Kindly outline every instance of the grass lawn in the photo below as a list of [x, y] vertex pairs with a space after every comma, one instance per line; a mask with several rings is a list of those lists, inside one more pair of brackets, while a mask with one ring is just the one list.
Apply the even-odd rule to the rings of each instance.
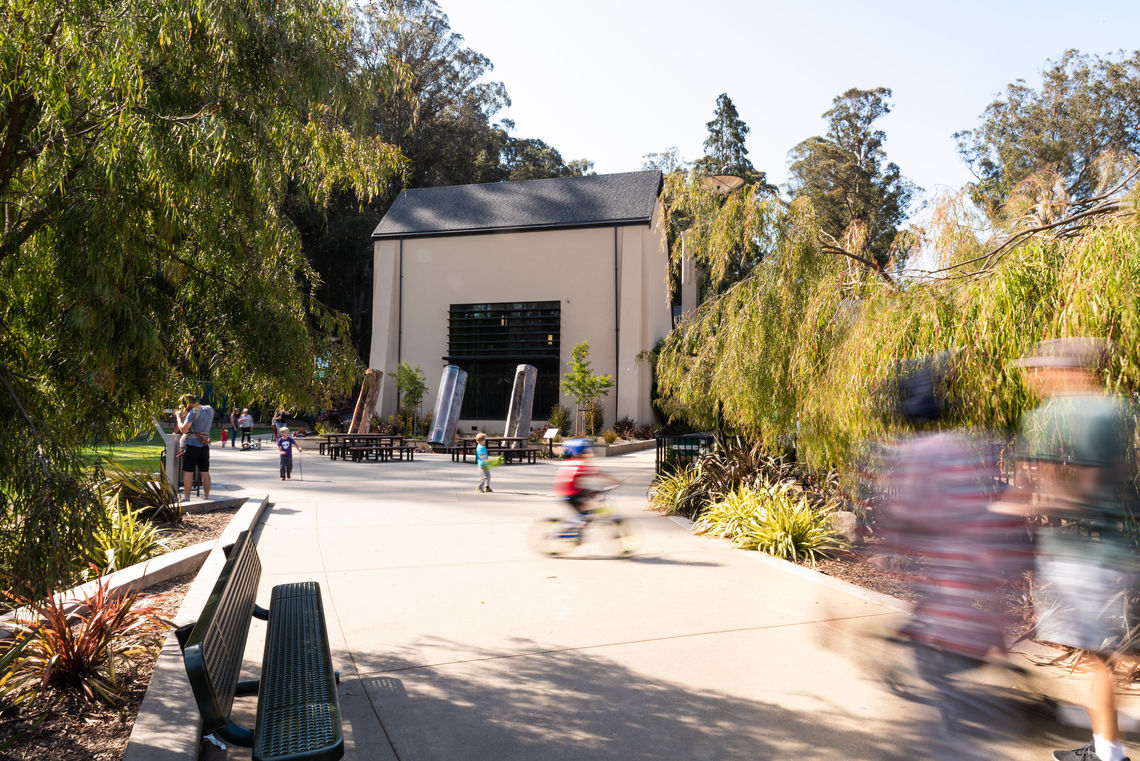
[[130, 470], [143, 470], [155, 472], [159, 470], [160, 457], [164, 451], [164, 446], [156, 441], [132, 441], [115, 445], [111, 447], [100, 447], [84, 449], [82, 456], [87, 463], [92, 466], [99, 460], [110, 460], [121, 466]]
[[[142, 470], [158, 472], [160, 457], [164, 452], [164, 446], [156, 437], [148, 440], [134, 440], [113, 445], [88, 448], [81, 453], [88, 466], [93, 466], [99, 459], [108, 460], [130, 470]], [[215, 445], [220, 445], [220, 429], [216, 428], [211, 431], [211, 438]], [[254, 435], [271, 433], [273, 428], [263, 427], [256, 427], [252, 430]]]

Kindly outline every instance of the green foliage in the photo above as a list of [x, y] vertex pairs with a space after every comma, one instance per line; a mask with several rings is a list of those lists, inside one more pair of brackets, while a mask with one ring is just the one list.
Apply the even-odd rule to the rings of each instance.
[[758, 530], [752, 536], [757, 550], [790, 561], [808, 560], [814, 563], [818, 559], [837, 554], [845, 548], [845, 539], [832, 528], [829, 511], [814, 509], [804, 495], [796, 495], [790, 490], [781, 488], [782, 485], [770, 487], [762, 494], [763, 514]]
[[1089, 56], [1069, 49], [1058, 61], [1049, 61], [1038, 89], [1019, 79], [1007, 87], [1005, 93], [987, 106], [976, 128], [955, 133], [959, 152], [979, 180], [973, 187], [974, 200], [996, 218], [1017, 187], [1032, 175], [1047, 170], [1057, 175], [1068, 199], [1081, 200], [1098, 194], [1119, 179], [1118, 156], [1140, 154], [1140, 50], [1118, 57]]
[[589, 358], [589, 342], [583, 341], [572, 348], [568, 371], [563, 377], [561, 384], [562, 391], [577, 401], [579, 409], [586, 412], [587, 420], [587, 429], [592, 436], [602, 424], [598, 415], [600, 405], [596, 404], [606, 397], [614, 384], [612, 376], [592, 374]]
[[91, 541], [85, 560], [100, 574], [118, 571], [162, 554], [169, 549], [164, 531], [142, 518], [142, 510], [126, 508], [121, 510], [113, 507], [108, 511], [108, 522], [96, 531]]
[[560, 404], [554, 404], [547, 416], [548, 427], [557, 428], [563, 436], [570, 435], [570, 431], [572, 424], [572, 413], [568, 408]]
[[611, 445], [615, 443], [618, 438], [618, 434], [613, 430], [606, 430], [602, 435], [603, 439], [607, 445]]
[[735, 487], [707, 506], [696, 519], [693, 526], [695, 531], [724, 538], [745, 549], [752, 549], [756, 547], [756, 538], [761, 528], [763, 507], [758, 492], [744, 485]]
[[828, 123], [826, 135], [808, 138], [790, 151], [790, 184], [793, 198], [809, 197], [819, 219], [819, 227], [845, 250], [860, 255], [865, 252], [882, 268], [892, 259], [905, 259], [905, 253], [896, 244], [898, 228], [905, 218], [911, 199], [920, 189], [904, 178], [896, 164], [887, 161], [884, 149], [885, 132], [873, 128], [874, 122], [889, 113], [890, 89], [859, 90], [853, 88], [834, 99], [832, 108], [823, 114]]
[[108, 508], [117, 512], [136, 510], [149, 519], [170, 522], [180, 522], [182, 515], [177, 490], [157, 472], [130, 470], [113, 462], [106, 462], [104, 471], [105, 477], [98, 488], [103, 502]]
[[420, 366], [413, 367], [406, 362], [401, 362], [397, 368], [395, 380], [400, 406], [413, 410], [419, 406], [427, 389], [427, 383], [425, 374]]
[[[816, 219], [809, 204], [799, 201], [772, 219], [772, 247], [753, 275], [702, 305], [695, 315], [667, 338], [658, 362], [658, 384], [688, 422], [697, 429], [714, 427], [719, 409], [726, 428], [753, 438], [773, 453], [794, 445], [798, 464], [823, 472], [836, 468], [851, 477], [863, 443], [893, 431], [883, 415], [883, 388], [901, 360], [955, 349], [955, 371], [950, 383], [954, 413], [948, 424], [1011, 431], [1021, 413], [1034, 403], [1012, 363], [1040, 339], [1064, 336], [1103, 336], [1118, 347], [1105, 379], [1112, 390], [1128, 394], [1140, 388], [1140, 227], [1135, 211], [1138, 198], [1136, 193], [1119, 201], [1113, 214], [1087, 219], [1087, 226], [1054, 239], [1046, 233], [1018, 240], [983, 272], [962, 268], [946, 279], [889, 284], [866, 273], [855, 276], [819, 246]], [[697, 232], [689, 243], [706, 247], [701, 255], [714, 258], [713, 235]]]
[[42, 588], [65, 579], [64, 551], [82, 545], [99, 513], [70, 451], [88, 442], [122, 440], [179, 392], [204, 390], [284, 403], [292, 409], [308, 409], [351, 382], [358, 368], [344, 318], [311, 297], [317, 280], [282, 203], [290, 191], [321, 206], [338, 187], [369, 198], [404, 168], [398, 150], [367, 133], [369, 96], [381, 88], [377, 77], [355, 71], [352, 16], [345, 4], [331, 0], [263, 4], [219, 0], [207, 8], [192, 0], [67, 4], [30, 0], [7, 6], [0, 50], [0, 146], [0, 201], [5, 217], [0, 239], [0, 437], [21, 445], [0, 447], [0, 518], [5, 534], [0, 586]]
[[[12, 621], [21, 650], [0, 675], [0, 704], [13, 705], [40, 692], [47, 686], [77, 690], [85, 699], [114, 705], [120, 702], [123, 666], [153, 656], [159, 647], [166, 625], [154, 612], [144, 607], [135, 607], [137, 593], [111, 594], [107, 579], [98, 579], [93, 592], [84, 595], [81, 612], [69, 614], [63, 603], [52, 594], [37, 603], [19, 596], [11, 597], [15, 603], [30, 610], [34, 617]], [[0, 643], [0, 655], [14, 643]]]
[[771, 189], [767, 184], [765, 173], [757, 170], [747, 156], [749, 152], [745, 142], [750, 129], [740, 117], [737, 108], [726, 92], [718, 96], [713, 119], [706, 123], [708, 135], [704, 143], [706, 155], [694, 163], [694, 167], [700, 174], [727, 174], [741, 177], [748, 183]]
[[704, 505], [706, 497], [706, 491], [700, 482], [697, 470], [692, 467], [685, 467], [658, 476], [651, 485], [648, 495], [650, 507], [666, 515], [679, 515], [690, 518], [696, 517]]
[[765, 481], [756, 487], [738, 486], [707, 506], [693, 524], [698, 532], [722, 537], [745, 549], [754, 549], [791, 561], [806, 559], [811, 561], [840, 552], [845, 545], [841, 536], [831, 528], [829, 510], [813, 508], [807, 496], [801, 493], [794, 481], [788, 479], [780, 481]]

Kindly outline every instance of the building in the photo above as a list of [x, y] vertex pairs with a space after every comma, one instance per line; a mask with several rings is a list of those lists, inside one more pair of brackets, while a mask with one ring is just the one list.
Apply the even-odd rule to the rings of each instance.
[[574, 345], [588, 341], [593, 372], [613, 375], [615, 383], [606, 401], [606, 425], [626, 416], [641, 424], [652, 422], [651, 369], [637, 357], [670, 331], [673, 311], [666, 292], [668, 257], [662, 219], [660, 171], [639, 172], [408, 190], [399, 196], [374, 232], [374, 307], [370, 366], [385, 372], [377, 412], [383, 418], [396, 411], [395, 369], [401, 361], [423, 368], [429, 385], [424, 407], [433, 405], [443, 365], [458, 364], [469, 376], [459, 431], [503, 429], [515, 367], [522, 362], [538, 367], [539, 374], [533, 419], [544, 420], [555, 401], [574, 409], [574, 400], [560, 396], [560, 382]]

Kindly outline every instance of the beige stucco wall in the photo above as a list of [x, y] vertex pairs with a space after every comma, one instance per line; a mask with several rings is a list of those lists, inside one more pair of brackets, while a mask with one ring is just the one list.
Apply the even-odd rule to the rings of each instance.
[[[598, 228], [386, 240], [375, 243], [373, 334], [370, 366], [385, 372], [377, 414], [384, 418], [396, 410], [394, 371], [400, 360], [422, 367], [428, 380], [425, 409], [433, 408], [448, 345], [448, 307], [454, 303], [561, 301], [560, 354], [564, 373], [573, 345], [588, 340], [593, 372], [614, 375], [618, 386], [606, 400], [606, 425], [625, 415], [643, 423], [651, 422], [649, 368], [635, 360], [636, 354], [651, 347], [669, 330], [670, 317], [664, 289], [665, 261], [658, 212], [652, 225], [616, 227]], [[470, 433], [472, 427], [498, 432], [505, 421], [464, 421], [459, 430]], [[549, 410], [534, 410], [535, 421], [543, 419]], [[573, 399], [562, 398], [562, 403], [573, 409]], [[618, 268], [615, 280], [615, 242]]]

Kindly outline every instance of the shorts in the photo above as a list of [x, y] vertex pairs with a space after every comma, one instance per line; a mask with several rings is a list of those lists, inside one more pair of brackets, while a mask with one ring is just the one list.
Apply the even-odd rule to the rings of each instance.
[[1037, 638], [1051, 642], [1103, 654], [1119, 651], [1128, 645], [1132, 619], [1131, 594], [1136, 587], [1136, 574], [1132, 570], [1077, 557], [1052, 556], [1046, 552], [1039, 552], [1036, 565], [1037, 583], [1034, 603], [1037, 613]]
[[209, 446], [187, 446], [182, 457], [182, 470], [185, 472], [192, 472], [197, 468], [200, 472], [209, 473]]
[[587, 515], [593, 511], [587, 506], [593, 494], [584, 491], [577, 494], [567, 496], [565, 499], [575, 511], [582, 515]]

